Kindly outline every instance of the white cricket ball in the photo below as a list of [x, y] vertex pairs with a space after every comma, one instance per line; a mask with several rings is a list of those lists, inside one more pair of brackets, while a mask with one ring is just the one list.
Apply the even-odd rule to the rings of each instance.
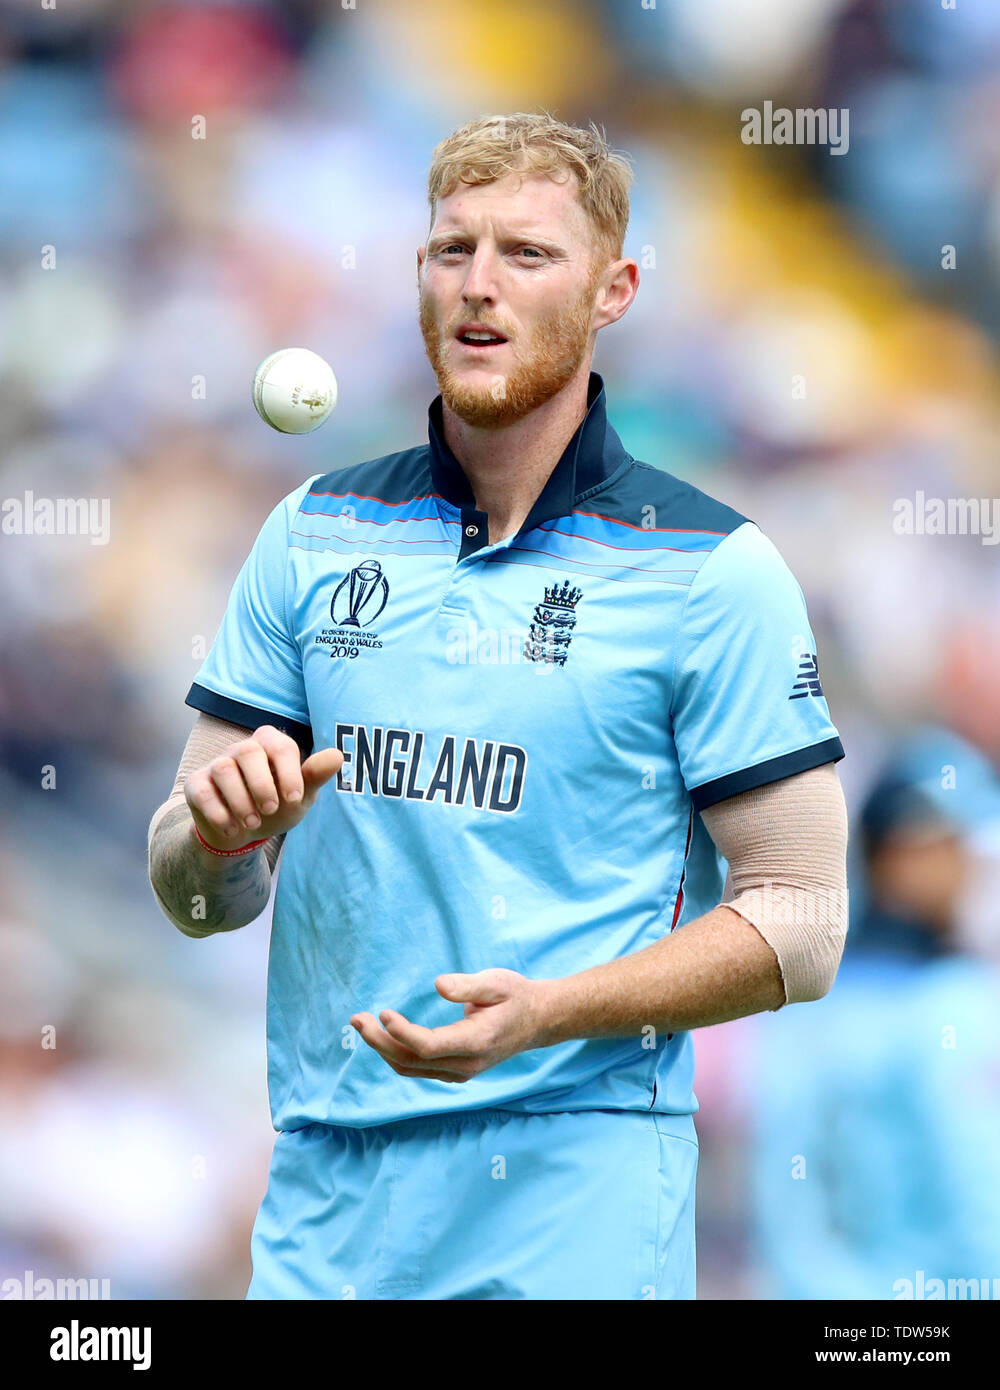
[[305, 348], [284, 348], [273, 353], [263, 360], [256, 370], [253, 385], [253, 403], [260, 417], [269, 425], [279, 431], [292, 434], [304, 434], [316, 429], [326, 421], [336, 406], [338, 395], [337, 380], [331, 367], [321, 356]]

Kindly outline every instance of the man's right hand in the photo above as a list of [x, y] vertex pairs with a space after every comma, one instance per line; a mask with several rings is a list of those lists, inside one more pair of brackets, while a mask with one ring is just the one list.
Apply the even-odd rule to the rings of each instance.
[[254, 841], [286, 833], [300, 822], [312, 806], [320, 789], [340, 770], [345, 759], [340, 751], [331, 747], [314, 752], [303, 762], [295, 739], [266, 724], [186, 779], [183, 792], [199, 832], [208, 844], [219, 850], [237, 850]]

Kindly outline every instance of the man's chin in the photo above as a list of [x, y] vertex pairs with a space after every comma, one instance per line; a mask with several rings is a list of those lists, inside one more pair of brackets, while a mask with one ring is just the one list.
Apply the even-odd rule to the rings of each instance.
[[579, 366], [579, 360], [566, 360], [557, 370], [551, 365], [531, 371], [517, 370], [508, 376], [498, 375], [487, 381], [474, 383], [457, 379], [451, 372], [439, 375], [439, 387], [445, 406], [469, 426], [484, 429], [500, 429], [521, 420], [546, 403], [569, 383]]
[[529, 412], [522, 402], [510, 399], [502, 389], [503, 381], [501, 377], [497, 386], [475, 387], [449, 381], [439, 383], [443, 402], [453, 414], [469, 426], [484, 429], [499, 429], [514, 422]]

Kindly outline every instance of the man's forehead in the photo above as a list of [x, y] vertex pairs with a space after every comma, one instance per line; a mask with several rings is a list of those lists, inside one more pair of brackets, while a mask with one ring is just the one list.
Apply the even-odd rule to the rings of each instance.
[[576, 195], [576, 179], [571, 177], [559, 184], [546, 176], [525, 174], [521, 176], [508, 176], [491, 184], [461, 185], [438, 201], [433, 231], [456, 230], [465, 225], [480, 222], [516, 223], [518, 231], [552, 232], [559, 230], [565, 231], [568, 225], [582, 228], [585, 215]]

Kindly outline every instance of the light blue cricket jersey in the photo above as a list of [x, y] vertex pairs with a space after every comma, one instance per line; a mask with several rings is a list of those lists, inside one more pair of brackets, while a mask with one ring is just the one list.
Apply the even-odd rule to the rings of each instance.
[[844, 756], [821, 689], [803, 594], [775, 547], [750, 520], [680, 480], [631, 457], [607, 421], [603, 379], [591, 373], [587, 413], [519, 532], [496, 543], [443, 433], [441, 397], [429, 409], [429, 443], [309, 479], [272, 510], [236, 580], [219, 633], [186, 701], [195, 708], [252, 729], [269, 722], [293, 734], [304, 749], [338, 746], [347, 762], [283, 846], [273, 917], [268, 983], [268, 1080], [274, 1128], [288, 1131], [314, 1122], [365, 1126], [423, 1114], [488, 1107], [535, 1112], [617, 1107], [693, 1115], [693, 1049], [689, 1034], [572, 1041], [520, 1054], [460, 1085], [398, 1076], [349, 1026], [351, 1014], [390, 1007], [431, 1028], [463, 1016], [432, 987], [437, 974], [507, 967], [533, 978], [564, 977], [636, 951], [719, 905], [726, 869], [697, 812], [723, 799]]

